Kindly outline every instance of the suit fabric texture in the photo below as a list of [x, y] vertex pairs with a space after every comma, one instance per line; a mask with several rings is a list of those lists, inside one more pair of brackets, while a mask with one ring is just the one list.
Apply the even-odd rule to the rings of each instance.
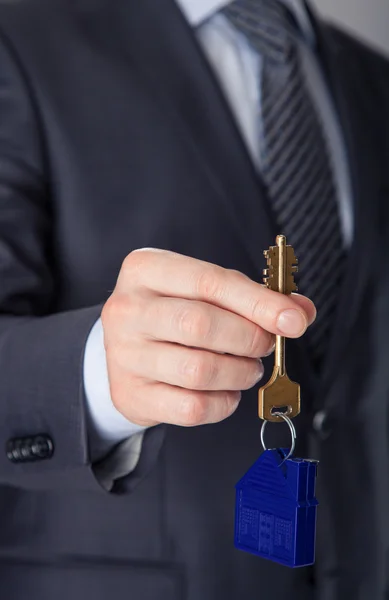
[[[299, 455], [320, 459], [317, 496], [320, 500], [316, 567], [291, 570], [236, 550], [233, 544], [234, 485], [261, 453], [256, 387], [244, 394], [236, 414], [221, 424], [192, 428], [161, 425], [146, 432], [140, 461], [132, 474], [117, 481], [109, 494], [99, 483], [89, 455], [82, 373], [84, 342], [114, 286], [123, 260], [131, 250], [143, 247], [164, 248], [243, 272], [260, 283], [263, 265], [262, 250], [274, 242], [276, 232], [265, 191], [223, 95], [191, 29], [172, 0], [113, 1], [107, 0], [3, 0], [0, 6], [0, 436], [5, 447], [8, 440], [43, 434], [51, 437], [55, 451], [50, 459], [16, 463], [0, 451], [0, 598], [40, 600], [128, 599], [145, 600], [275, 600], [282, 597], [291, 600], [383, 600], [387, 598], [388, 504], [389, 283], [387, 251], [389, 187], [389, 64], [383, 57], [313, 15], [321, 58], [345, 138], [353, 188], [355, 234], [339, 299], [335, 330], [321, 375], [316, 376], [304, 338], [288, 343], [288, 373], [302, 385], [302, 413], [296, 420]], [[267, 431], [268, 447], [288, 444], [288, 428], [272, 426]], [[273, 360], [264, 359], [268, 374]]]

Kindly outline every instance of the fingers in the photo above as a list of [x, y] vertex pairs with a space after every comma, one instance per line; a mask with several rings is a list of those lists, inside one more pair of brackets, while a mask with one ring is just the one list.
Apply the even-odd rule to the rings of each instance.
[[238, 406], [242, 393], [238, 391], [210, 391], [206, 392], [190, 390], [172, 386], [158, 382], [144, 382], [140, 380], [137, 385], [133, 384], [131, 392], [124, 395], [119, 393], [115, 395], [125, 399], [117, 408], [127, 419], [133, 423], [146, 426], [150, 426], [159, 423], [166, 423], [189, 427], [219, 422], [231, 416]]
[[117, 365], [127, 373], [190, 390], [209, 391], [238, 391], [250, 389], [263, 377], [264, 369], [260, 360], [215, 353], [192, 348], [187, 348], [174, 344], [159, 342], [142, 341], [130, 348], [126, 346], [120, 348], [117, 354]]
[[153, 339], [178, 343], [186, 346], [195, 347], [241, 356], [256, 358], [267, 355], [274, 345], [274, 338], [270, 333], [248, 320], [236, 314], [206, 303], [181, 299], [152, 296], [140, 296], [138, 301], [136, 318], [131, 321], [136, 327], [138, 333]]
[[248, 278], [244, 274], [217, 266], [200, 260], [166, 251], [150, 249], [143, 249], [131, 253], [124, 262], [118, 281], [118, 286], [127, 290], [138, 287], [149, 289], [160, 295], [205, 302], [235, 313], [251, 321], [271, 333], [293, 338], [301, 336], [315, 317], [315, 309], [310, 299], [300, 300], [301, 296], [296, 300], [297, 295], [287, 296], [274, 292]]

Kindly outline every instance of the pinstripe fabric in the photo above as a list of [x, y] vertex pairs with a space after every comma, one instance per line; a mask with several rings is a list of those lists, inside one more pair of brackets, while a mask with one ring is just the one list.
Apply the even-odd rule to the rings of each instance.
[[315, 360], [318, 364], [326, 351], [336, 306], [340, 281], [343, 273], [345, 253], [343, 246], [335, 184], [325, 141], [318, 115], [306, 89], [300, 64], [297, 43], [297, 26], [289, 10], [279, 0], [236, 0], [222, 11], [234, 26], [244, 33], [250, 43], [262, 55], [264, 62], [262, 80], [262, 122], [264, 137], [262, 148], [262, 173], [279, 231], [285, 234], [299, 257], [299, 273], [297, 277], [300, 292], [307, 295], [315, 302], [318, 312], [317, 320], [306, 335]]

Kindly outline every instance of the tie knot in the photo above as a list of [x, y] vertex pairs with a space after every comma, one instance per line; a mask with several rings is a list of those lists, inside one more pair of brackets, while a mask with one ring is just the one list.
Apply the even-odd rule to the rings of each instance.
[[236, 28], [242, 32], [259, 53], [276, 62], [287, 62], [295, 42], [297, 27], [293, 16], [289, 9], [279, 0], [235, 0], [221, 11]]

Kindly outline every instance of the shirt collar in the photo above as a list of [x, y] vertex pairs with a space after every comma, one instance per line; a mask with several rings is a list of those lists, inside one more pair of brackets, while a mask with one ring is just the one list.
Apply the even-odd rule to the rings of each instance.
[[179, 6], [180, 6], [190, 25], [194, 27], [199, 25], [214, 13], [220, 10], [231, 2], [231, 0], [176, 0]]
[[[225, 6], [231, 3], [231, 0], [175, 0], [181, 8], [190, 25], [194, 27], [199, 25], [214, 13], [221, 10]], [[313, 45], [315, 41], [315, 35], [311, 21], [304, 4], [302, 0], [273, 0], [276, 1], [282, 1], [288, 6], [295, 16], [299, 24], [305, 38]]]

